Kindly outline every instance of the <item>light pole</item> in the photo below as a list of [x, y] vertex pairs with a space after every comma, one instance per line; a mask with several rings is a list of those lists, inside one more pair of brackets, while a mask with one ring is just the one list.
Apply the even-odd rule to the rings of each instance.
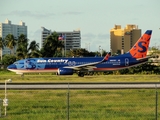
[[12, 80], [10, 79], [6, 80], [5, 81], [5, 98], [3, 100], [3, 105], [5, 108], [5, 117], [6, 115], [8, 103], [7, 94], [7, 82], [12, 82]]
[[102, 58], [103, 50], [103, 49], [101, 49], [101, 56]]
[[90, 51], [90, 43], [85, 43], [86, 50], [89, 51]]
[[101, 55], [100, 49], [101, 51], [101, 46], [99, 44], [99, 52]]
[[88, 51], [90, 51], [90, 42], [89, 44]]
[[99, 47], [99, 52], [102, 58], [102, 50], [100, 45]]

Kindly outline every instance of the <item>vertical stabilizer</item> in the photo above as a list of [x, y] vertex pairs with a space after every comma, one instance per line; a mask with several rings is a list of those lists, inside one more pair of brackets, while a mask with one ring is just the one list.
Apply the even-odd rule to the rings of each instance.
[[148, 48], [149, 46], [151, 36], [152, 32], [152, 30], [147, 30], [143, 35], [143, 36], [139, 38], [139, 39], [135, 44], [130, 50], [131, 51], [129, 51], [132, 56], [132, 57], [137, 58], [142, 58], [146, 57]]

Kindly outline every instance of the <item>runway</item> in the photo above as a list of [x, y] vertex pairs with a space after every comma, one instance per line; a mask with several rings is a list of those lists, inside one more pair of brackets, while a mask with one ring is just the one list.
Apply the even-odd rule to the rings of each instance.
[[[129, 82], [109, 83], [99, 83], [95, 82], [97, 83], [7, 83], [7, 89], [17, 90], [21, 90], [24, 89], [22, 90], [34, 89], [32, 90], [37, 89], [41, 90], [48, 89], [60, 89], [58, 90], [67, 89], [156, 89], [160, 88], [160, 83], [158, 82]], [[5, 85], [4, 83], [0, 83], [0, 88], [1, 90], [5, 89]]]

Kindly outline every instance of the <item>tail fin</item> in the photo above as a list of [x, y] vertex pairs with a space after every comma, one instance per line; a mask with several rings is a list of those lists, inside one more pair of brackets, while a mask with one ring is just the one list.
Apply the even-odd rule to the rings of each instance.
[[143, 36], [139, 38], [139, 39], [135, 44], [130, 50], [131, 51], [129, 51], [132, 56], [132, 57], [137, 58], [142, 58], [146, 57], [148, 48], [149, 46], [151, 36], [152, 32], [152, 30], [147, 30], [143, 35]]
[[105, 57], [103, 58], [102, 62], [107, 61], [109, 58], [111, 54], [112, 53], [107, 53]]

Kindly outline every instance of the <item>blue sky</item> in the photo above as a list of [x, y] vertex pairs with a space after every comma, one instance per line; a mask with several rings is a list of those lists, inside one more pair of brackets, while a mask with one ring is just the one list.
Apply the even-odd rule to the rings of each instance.
[[136, 24], [141, 29], [143, 34], [147, 29], [153, 30], [152, 38], [151, 41], [150, 46], [160, 46], [160, 0], [152, 0], [154, 1], [148, 0], [0, 0], [0, 22], [4, 23], [7, 18], [11, 20], [12, 24], [19, 24], [20, 20], [24, 21], [28, 28], [28, 37], [30, 40], [36, 40], [39, 44], [41, 40], [41, 30], [42, 32], [41, 26], [53, 31], [71, 31], [79, 29], [81, 30], [81, 47], [85, 48], [86, 47], [91, 51], [98, 51], [100, 45], [103, 50], [109, 51], [110, 47], [110, 31], [114, 26], [116, 24], [120, 25], [124, 28], [128, 24]]

